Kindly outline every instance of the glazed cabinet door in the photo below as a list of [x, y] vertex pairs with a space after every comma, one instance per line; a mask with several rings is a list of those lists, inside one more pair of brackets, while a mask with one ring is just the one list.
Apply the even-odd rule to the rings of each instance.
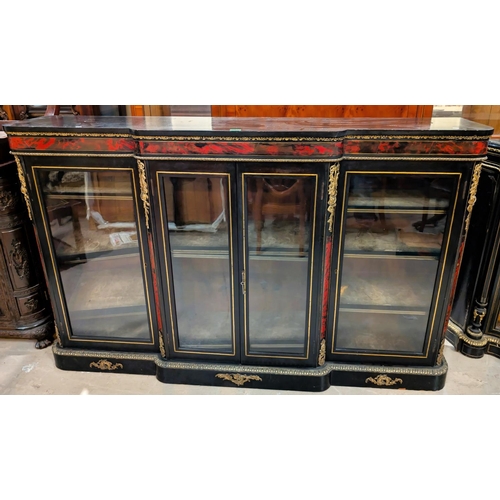
[[135, 159], [130, 159], [34, 158], [24, 159], [33, 197], [33, 209], [55, 306], [61, 338], [64, 345], [77, 347], [114, 348], [125, 350], [158, 350], [158, 344], [154, 337], [153, 295], [147, 275], [149, 257], [143, 206], [140, 199], [139, 181]]
[[321, 301], [318, 292], [321, 272], [324, 211], [322, 207], [326, 196], [324, 178], [326, 167], [324, 163], [289, 163], [266, 163], [242, 164], [238, 174], [239, 220], [241, 229], [240, 252], [240, 267], [242, 308], [241, 320], [242, 362], [248, 364], [268, 364], [316, 366], [318, 353], [318, 333]]
[[212, 360], [232, 362], [239, 360], [238, 318], [238, 291], [236, 219], [235, 181], [234, 166], [227, 162], [203, 162], [149, 161], [147, 166], [152, 183], [152, 194], [160, 275], [164, 331], [169, 357]]
[[[328, 349], [328, 359], [344, 361], [430, 363], [436, 354], [434, 339], [441, 334], [443, 319], [443, 301], [448, 290], [456, 255], [450, 248], [457, 248], [461, 230], [465, 199], [463, 187], [465, 176], [455, 164], [439, 162], [417, 169], [402, 162], [392, 172], [386, 163], [372, 162], [346, 162], [341, 168], [334, 239], [337, 243], [332, 262], [332, 274]], [[456, 243], [450, 245], [453, 237]]]

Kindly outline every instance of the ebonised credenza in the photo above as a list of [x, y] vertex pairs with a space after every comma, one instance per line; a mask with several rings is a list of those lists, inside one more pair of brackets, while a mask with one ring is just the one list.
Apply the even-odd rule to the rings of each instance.
[[460, 119], [249, 119], [177, 117], [121, 118], [55, 116], [5, 126], [18, 166], [26, 202], [39, 238], [55, 315], [57, 341], [53, 348], [56, 364], [60, 369], [152, 374], [162, 382], [321, 391], [332, 385], [437, 390], [444, 386], [447, 367], [443, 354], [445, 334], [481, 170], [492, 128]]

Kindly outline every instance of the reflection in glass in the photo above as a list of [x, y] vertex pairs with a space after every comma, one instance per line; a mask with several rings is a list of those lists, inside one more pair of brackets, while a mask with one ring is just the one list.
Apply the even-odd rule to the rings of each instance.
[[443, 242], [443, 238], [450, 208], [450, 200], [455, 184], [455, 178], [441, 176], [419, 175], [348, 174], [347, 208], [343, 221], [343, 258], [341, 263], [334, 348], [338, 350], [356, 350], [422, 353]]
[[38, 181], [44, 201], [54, 249], [70, 320], [73, 337], [130, 341], [150, 341], [150, 332], [146, 308], [146, 300], [134, 205], [131, 171], [110, 171], [85, 169], [75, 170], [62, 169], [58, 170], [38, 169]]
[[246, 257], [247, 337], [249, 354], [306, 356], [309, 329], [308, 322], [310, 283], [310, 274], [314, 220], [313, 212], [316, 181], [316, 175], [296, 177], [269, 174], [264, 177], [245, 174], [246, 204], [246, 236], [248, 251]]
[[176, 349], [207, 352], [232, 353], [234, 349], [232, 282], [231, 283], [232, 249], [230, 237], [230, 205], [228, 187], [228, 177], [224, 175], [184, 175], [180, 173], [175, 175], [162, 175], [167, 214], [167, 225], [172, 267], [177, 326]]

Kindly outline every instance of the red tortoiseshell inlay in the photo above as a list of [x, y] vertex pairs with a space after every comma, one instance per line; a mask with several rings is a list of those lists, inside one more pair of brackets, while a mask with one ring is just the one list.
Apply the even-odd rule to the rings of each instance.
[[453, 303], [458, 281], [461, 266], [465, 245], [465, 235], [462, 239], [461, 244], [459, 248], [459, 253], [453, 279], [447, 310], [446, 314], [443, 328], [442, 335], [445, 335], [448, 325], [452, 310]]
[[487, 141], [393, 141], [359, 140], [346, 140], [344, 143], [344, 151], [345, 155], [358, 154], [399, 154], [418, 155], [422, 154], [437, 155], [444, 155], [448, 154], [453, 155], [477, 155], [486, 154], [487, 150]]
[[139, 141], [139, 150], [141, 154], [196, 155], [255, 155], [284, 156], [305, 156], [328, 157], [337, 156], [342, 153], [342, 143], [338, 142], [334, 143], [324, 142], [317, 143], [313, 142], [298, 142], [294, 143], [286, 142], [222, 142], [165, 141]]
[[[344, 140], [319, 142], [309, 141], [306, 137], [298, 141], [274, 141], [264, 142], [252, 141], [172, 141], [164, 140], [154, 141], [142, 140], [138, 141], [139, 154], [150, 155], [176, 155], [239, 156], [273, 156], [335, 158], [343, 154], [350, 155], [380, 154], [409, 155], [486, 155], [488, 141], [418, 140], [409, 141], [381, 140]], [[133, 153], [137, 147], [134, 138], [59, 137], [34, 137], [14, 136], [9, 138], [10, 148], [15, 151], [66, 152], [76, 152]]]
[[[154, 293], [155, 305], [158, 327], [161, 332], [162, 329], [162, 321], [160, 307], [160, 300], [158, 287], [158, 283], [156, 271], [156, 266], [154, 258], [152, 235], [148, 233], [148, 243], [150, 256], [151, 268], [151, 272], [153, 279], [153, 287]], [[161, 335], [161, 333], [158, 334]]]
[[327, 322], [328, 308], [328, 304], [330, 293], [331, 264], [332, 244], [332, 236], [330, 235], [327, 239], [325, 256], [324, 279], [323, 301], [322, 306], [322, 316], [320, 334], [320, 338], [321, 340], [326, 338]]
[[80, 137], [70, 138], [48, 137], [15, 137], [9, 137], [9, 142], [10, 146], [13, 151], [29, 150], [40, 151], [85, 152], [103, 152], [126, 153], [133, 153], [135, 149], [135, 143], [133, 139], [129, 138], [92, 138]]

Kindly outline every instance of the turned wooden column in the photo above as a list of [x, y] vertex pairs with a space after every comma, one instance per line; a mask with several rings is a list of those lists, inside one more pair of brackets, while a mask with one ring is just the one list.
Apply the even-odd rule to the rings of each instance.
[[12, 337], [38, 340], [35, 347], [42, 348], [51, 345], [54, 331], [52, 314], [46, 288], [44, 276], [33, 229], [20, 188], [16, 163], [10, 154], [6, 134], [0, 130], [0, 337]]

